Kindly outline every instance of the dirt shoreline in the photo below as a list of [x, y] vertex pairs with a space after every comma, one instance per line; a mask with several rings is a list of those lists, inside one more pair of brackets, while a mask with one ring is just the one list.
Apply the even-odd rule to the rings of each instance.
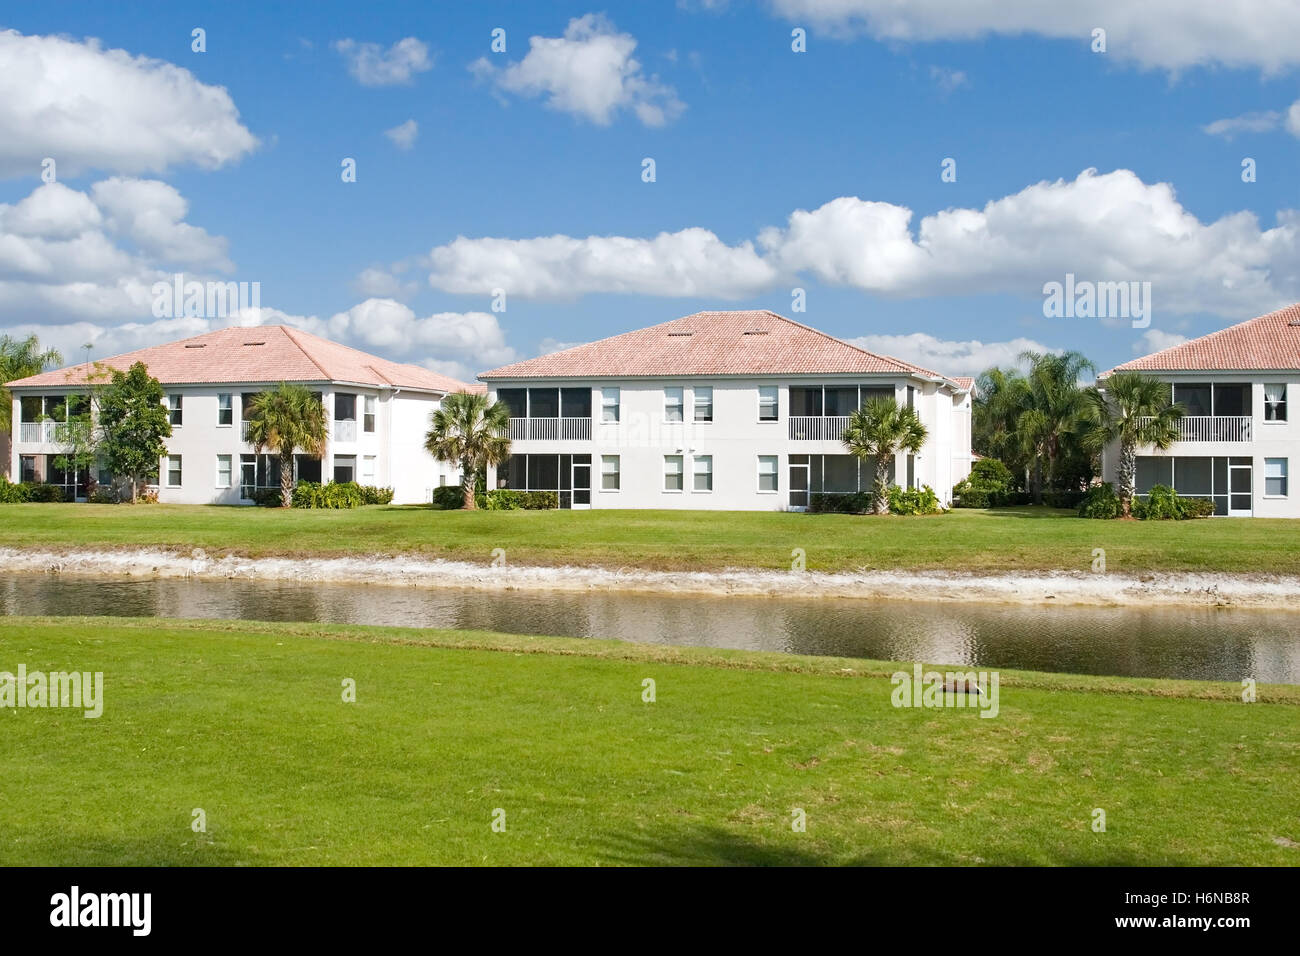
[[793, 598], [827, 597], [876, 600], [953, 601], [991, 604], [1135, 607], [1212, 606], [1300, 611], [1300, 577], [1216, 573], [1140, 574], [1069, 572], [974, 573], [931, 571], [794, 572], [736, 568], [713, 571], [654, 571], [630, 568], [499, 566], [405, 556], [384, 555], [329, 558], [282, 558], [212, 557], [197, 549], [188, 554], [160, 549], [70, 551], [0, 548], [0, 566], [12, 573], [42, 573], [123, 578], [187, 578], [203, 580], [235, 579], [464, 589], [590, 592], [618, 591], [667, 594]]

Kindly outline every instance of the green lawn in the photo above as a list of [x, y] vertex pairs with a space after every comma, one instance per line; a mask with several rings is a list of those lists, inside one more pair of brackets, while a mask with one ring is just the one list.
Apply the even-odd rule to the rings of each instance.
[[[1237, 686], [1003, 672], [998, 718], [982, 719], [972, 710], [897, 709], [890, 705], [889, 664], [473, 633], [163, 620], [6, 618], [0, 633], [0, 670], [97, 670], [105, 673], [105, 707], [98, 721], [67, 710], [0, 710], [0, 864], [629, 864], [633, 863], [1130, 864], [1296, 864], [1300, 857], [1296, 796], [1300, 775], [1300, 689], [1263, 687], [1257, 704], [1240, 703]], [[657, 702], [642, 702], [642, 679], [656, 680]], [[207, 833], [191, 832], [193, 809], [206, 812]], [[356, 680], [357, 702], [341, 701], [343, 679]], [[1093, 808], [1107, 812], [1106, 833], [1091, 830]], [[793, 808], [806, 811], [806, 833], [791, 830]], [[496, 808], [505, 810], [505, 833], [490, 829]]]
[[156, 546], [258, 556], [311, 553], [321, 555], [414, 553], [488, 563], [494, 548], [505, 548], [510, 564], [573, 565], [675, 569], [758, 568], [789, 569], [793, 548], [805, 549], [808, 569], [906, 568], [993, 571], [1090, 568], [1093, 548], [1105, 548], [1109, 572], [1218, 571], [1300, 574], [1300, 523], [1277, 519], [1221, 519], [1178, 522], [1092, 521], [1046, 507], [954, 512], [940, 516], [913, 518], [785, 513], [644, 511], [444, 512], [422, 507], [371, 507], [348, 512], [166, 505], [139, 506], [28, 504], [0, 506], [0, 546], [58, 548]]

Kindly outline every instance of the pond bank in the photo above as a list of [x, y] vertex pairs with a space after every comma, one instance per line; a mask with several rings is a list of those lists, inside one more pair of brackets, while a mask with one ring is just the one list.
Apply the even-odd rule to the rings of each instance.
[[1177, 573], [1006, 572], [991, 574], [933, 571], [790, 572], [732, 569], [713, 571], [653, 571], [633, 568], [496, 566], [407, 555], [376, 555], [338, 558], [255, 558], [209, 555], [200, 549], [184, 552], [155, 548], [72, 550], [0, 548], [0, 565], [10, 572], [149, 578], [237, 579], [461, 589], [590, 592], [617, 591], [724, 596], [827, 597], [876, 600], [947, 601], [1026, 605], [1076, 605], [1106, 607], [1192, 606], [1300, 610], [1300, 577], [1255, 574]]

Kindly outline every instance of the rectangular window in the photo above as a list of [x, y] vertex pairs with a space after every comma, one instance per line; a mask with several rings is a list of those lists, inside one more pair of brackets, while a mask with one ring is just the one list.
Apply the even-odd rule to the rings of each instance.
[[601, 489], [607, 491], [616, 491], [620, 489], [620, 458], [616, 455], [602, 455], [601, 460]]
[[713, 388], [709, 386], [696, 386], [694, 390], [693, 409], [693, 418], [695, 422], [713, 422]]
[[1264, 384], [1265, 421], [1287, 421], [1287, 386], [1284, 382], [1277, 384]]
[[229, 426], [233, 425], [233, 413], [232, 394], [228, 393], [220, 393], [218, 396], [218, 426]]
[[334, 403], [334, 421], [356, 421], [356, 394], [335, 394]]
[[775, 492], [779, 491], [778, 470], [778, 456], [772, 455], [759, 455], [758, 460], [758, 491], [763, 492]]
[[664, 387], [664, 421], [669, 422], [678, 422], [683, 421], [683, 389], [679, 387]]
[[182, 487], [182, 456], [178, 455], [168, 455], [167, 480], [168, 487]]
[[376, 397], [368, 395], [364, 397], [364, 411], [363, 430], [366, 434], [375, 432], [376, 414]]
[[336, 456], [334, 460], [333, 481], [337, 483], [351, 482], [355, 480], [356, 464], [356, 455]]
[[170, 424], [174, 427], [182, 426], [183, 422], [182, 395], [178, 394], [168, 394], [167, 397]]
[[679, 492], [683, 490], [683, 456], [664, 456], [664, 491]]
[[711, 492], [713, 488], [713, 461], [712, 456], [696, 456], [693, 460], [693, 491], [698, 492]]
[[33, 483], [37, 481], [36, 459], [35, 456], [20, 456], [20, 481], [27, 483]]
[[216, 488], [230, 488], [232, 485], [232, 469], [233, 467], [231, 455], [218, 455], [216, 462]]
[[1183, 405], [1185, 416], [1208, 416], [1212, 414], [1211, 386], [1207, 384], [1175, 384], [1173, 390], [1174, 402]]
[[602, 422], [618, 422], [620, 418], [620, 387], [603, 387], [602, 392]]
[[1272, 497], [1286, 497], [1288, 493], [1288, 459], [1282, 458], [1265, 458], [1265, 495]]
[[778, 421], [778, 388], [774, 386], [760, 386], [758, 398], [759, 412], [759, 421]]
[[361, 480], [362, 484], [373, 485], [375, 481], [376, 469], [376, 456], [364, 456], [362, 460]]

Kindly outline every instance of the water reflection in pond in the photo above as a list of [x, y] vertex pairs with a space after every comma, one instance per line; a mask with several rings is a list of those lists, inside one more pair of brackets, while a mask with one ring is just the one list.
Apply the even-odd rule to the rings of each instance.
[[6, 614], [66, 614], [220, 618], [497, 630], [512, 633], [614, 638], [640, 642], [778, 651], [794, 653], [1097, 674], [1300, 683], [1300, 613], [1188, 608], [1155, 610], [995, 606], [949, 603], [884, 602], [818, 598], [808, 600], [608, 593], [505, 592], [244, 581], [126, 580], [12, 574], [0, 583], [0, 611]]

